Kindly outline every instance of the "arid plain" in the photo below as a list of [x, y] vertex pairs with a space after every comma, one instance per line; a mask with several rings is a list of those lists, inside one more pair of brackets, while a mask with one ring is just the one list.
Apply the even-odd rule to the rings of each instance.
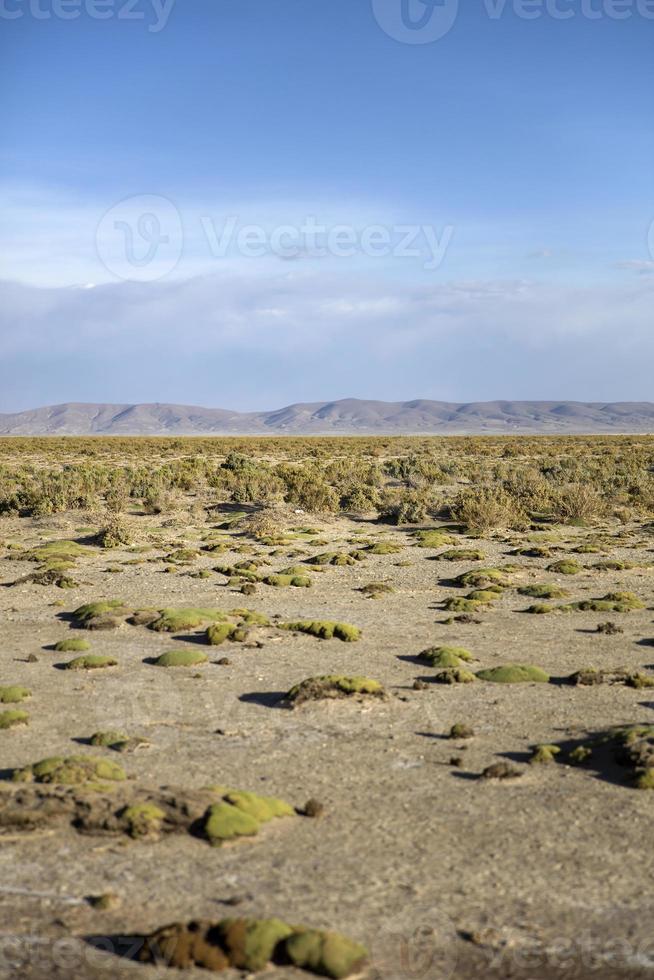
[[652, 820], [654, 791], [654, 438], [635, 437], [282, 439], [7, 439], [0, 441], [0, 581], [1, 653], [0, 760], [0, 978], [207, 977], [206, 967], [226, 969], [222, 976], [365, 976], [374, 980], [454, 980], [458, 978], [645, 978], [654, 974]]

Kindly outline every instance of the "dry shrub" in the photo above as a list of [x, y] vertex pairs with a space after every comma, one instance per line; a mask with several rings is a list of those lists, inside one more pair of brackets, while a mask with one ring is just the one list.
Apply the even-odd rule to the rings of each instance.
[[95, 542], [103, 548], [109, 549], [118, 547], [127, 546], [133, 543], [134, 539], [134, 530], [132, 526], [125, 518], [118, 514], [111, 514], [107, 523], [96, 535]]
[[576, 483], [567, 486], [554, 492], [552, 496], [551, 509], [552, 515], [563, 522], [578, 521], [587, 522], [597, 520], [606, 515], [607, 509], [606, 502], [592, 486], [586, 484]]
[[528, 518], [525, 510], [514, 497], [502, 489], [491, 487], [480, 487], [462, 489], [450, 505], [450, 512], [452, 517], [466, 526], [469, 531], [481, 533], [494, 529], [522, 529], [528, 524]]

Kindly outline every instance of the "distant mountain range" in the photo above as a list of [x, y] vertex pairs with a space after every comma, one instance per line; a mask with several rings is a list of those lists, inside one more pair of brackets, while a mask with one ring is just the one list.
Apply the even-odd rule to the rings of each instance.
[[167, 404], [103, 404], [67, 403], [10, 414], [0, 414], [0, 435], [247, 435], [432, 434], [568, 433], [573, 434], [654, 432], [654, 403], [644, 402], [591, 403], [566, 401], [504, 401], [457, 403], [423, 400], [400, 402], [345, 399], [336, 401], [294, 404], [274, 411], [241, 413], [227, 410]]

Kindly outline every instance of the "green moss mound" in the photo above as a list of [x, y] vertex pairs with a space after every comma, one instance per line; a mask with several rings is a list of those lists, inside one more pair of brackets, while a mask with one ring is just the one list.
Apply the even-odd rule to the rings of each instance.
[[29, 724], [29, 716], [27, 712], [19, 709], [13, 709], [0, 712], [0, 730], [4, 730], [15, 727]]
[[289, 959], [294, 966], [314, 973], [320, 976], [335, 978], [346, 978], [361, 968], [365, 962], [368, 954], [365, 947], [336, 933], [308, 929], [294, 931], [284, 944]]
[[477, 671], [476, 676], [482, 680], [495, 683], [546, 683], [550, 681], [549, 675], [539, 667], [527, 665], [513, 664], [509, 664]]
[[456, 585], [460, 587], [473, 587], [482, 589], [492, 587], [501, 590], [509, 585], [508, 579], [505, 571], [495, 568], [482, 568], [469, 571], [458, 576], [455, 580]]
[[158, 657], [155, 661], [155, 666], [167, 668], [180, 667], [192, 667], [204, 665], [208, 662], [208, 657], [206, 653], [190, 650], [177, 650], [175, 651], [170, 651]]
[[416, 546], [421, 548], [438, 549], [454, 543], [456, 539], [451, 535], [439, 530], [420, 530], [413, 533], [412, 537], [416, 539]]
[[218, 622], [225, 621], [227, 617], [223, 611], [213, 608], [202, 608], [188, 607], [174, 608], [161, 609], [159, 616], [148, 625], [150, 629], [157, 632], [175, 633], [200, 627], [209, 622]]
[[57, 642], [54, 647], [54, 651], [63, 653], [74, 652], [81, 652], [91, 650], [91, 644], [86, 639], [65, 639]]
[[560, 587], [553, 583], [542, 583], [522, 587], [518, 589], [519, 594], [529, 597], [540, 599], [555, 599], [567, 597], [568, 592]]
[[25, 687], [18, 685], [0, 686], [0, 703], [5, 704], [19, 703], [32, 696], [32, 692]]
[[135, 839], [158, 835], [165, 817], [165, 813], [158, 807], [151, 803], [141, 803], [126, 807], [121, 811], [120, 816], [127, 824], [127, 831], [130, 836]]
[[118, 750], [129, 743], [130, 739], [128, 735], [124, 733], [116, 731], [109, 731], [105, 732], [97, 732], [92, 735], [89, 741], [95, 747], [103, 747]]
[[575, 575], [583, 571], [583, 566], [579, 565], [574, 559], [565, 559], [552, 563], [547, 567], [547, 571], [553, 573], [564, 575]]
[[292, 816], [296, 813], [291, 805], [278, 798], [260, 796], [253, 793], [237, 790], [227, 790], [222, 793], [222, 799], [209, 807], [203, 822], [203, 831], [212, 846], [221, 846], [224, 842], [243, 837], [256, 836], [262, 824], [269, 822], [277, 818]]
[[442, 670], [434, 676], [434, 682], [441, 684], [446, 684], [448, 685], [473, 683], [476, 679], [476, 675], [467, 669], [460, 667], [454, 667]]
[[646, 606], [633, 592], [616, 592], [607, 594], [603, 598], [583, 600], [570, 604], [565, 608], [576, 611], [609, 612], [627, 613], [632, 611], [646, 608]]
[[90, 654], [88, 655], [75, 658], [64, 665], [64, 669], [69, 670], [90, 670], [103, 669], [116, 666], [118, 665], [118, 661], [108, 656]]
[[307, 575], [296, 575], [274, 574], [263, 577], [263, 583], [270, 586], [282, 588], [292, 587], [301, 588], [307, 588], [312, 586], [312, 580]]
[[237, 632], [246, 635], [245, 631], [239, 630], [238, 626], [228, 623], [215, 623], [207, 628], [205, 635], [206, 641], [210, 646], [218, 646], [228, 640], [232, 640]]
[[473, 561], [483, 561], [486, 557], [485, 552], [475, 549], [452, 549], [438, 555], [438, 559], [454, 562]]
[[387, 555], [396, 554], [402, 551], [402, 546], [391, 542], [379, 542], [368, 546], [365, 550], [368, 554], [379, 555]]
[[458, 597], [451, 597], [445, 601], [443, 608], [447, 611], [462, 613], [474, 613], [479, 609], [482, 603], [474, 599]]
[[251, 627], [258, 626], [270, 626], [270, 620], [265, 614], [245, 608], [238, 608], [230, 610], [229, 615], [238, 619], [239, 625]]
[[63, 757], [59, 756], [47, 758], [26, 767], [13, 770], [12, 780], [16, 782], [31, 782], [66, 785], [93, 784], [107, 782], [123, 781], [127, 778], [124, 770], [114, 762], [94, 756], [76, 755]]
[[336, 552], [326, 552], [320, 554], [309, 560], [309, 564], [319, 566], [327, 565], [340, 566], [352, 566], [356, 564], [358, 559], [351, 554]]
[[194, 921], [187, 924], [171, 924], [145, 937], [138, 958], [143, 962], [185, 969], [196, 967], [218, 972], [232, 968], [253, 973], [262, 971], [270, 964], [295, 967], [321, 976], [341, 980], [361, 972], [369, 957], [365, 947], [336, 933], [289, 925], [278, 918], [260, 920], [250, 919], [226, 919], [218, 922]]
[[549, 744], [541, 744], [534, 747], [530, 761], [531, 764], [548, 764], [556, 761], [556, 757], [562, 752], [560, 746]]
[[319, 621], [306, 620], [280, 624], [280, 628], [294, 632], [299, 632], [308, 634], [321, 639], [328, 639], [335, 638], [345, 642], [355, 642], [360, 638], [361, 632], [356, 626], [344, 623], [332, 621]]
[[527, 608], [526, 612], [530, 614], [543, 615], [551, 613], [555, 611], [555, 607], [544, 603], [537, 603], [531, 605]]
[[74, 541], [60, 540], [54, 540], [30, 550], [26, 556], [31, 560], [46, 563], [57, 561], [69, 562], [73, 562], [78, 558], [95, 554], [95, 549], [87, 546], [83, 546]]
[[462, 662], [468, 662], [474, 659], [472, 654], [466, 649], [461, 647], [443, 646], [429, 648], [421, 652], [418, 656], [420, 661], [434, 667], [447, 668], [460, 666]]
[[378, 682], [369, 678], [360, 676], [325, 675], [306, 679], [291, 689], [283, 699], [292, 705], [298, 705], [307, 701], [328, 699], [345, 698], [353, 696], [367, 696], [382, 698], [386, 695], [383, 686]]

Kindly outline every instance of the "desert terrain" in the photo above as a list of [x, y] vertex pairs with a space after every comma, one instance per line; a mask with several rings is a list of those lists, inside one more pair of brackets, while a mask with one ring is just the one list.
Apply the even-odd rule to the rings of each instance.
[[[211, 964], [231, 977], [365, 976], [371, 980], [645, 978], [654, 975], [652, 821], [654, 793], [654, 437], [591, 438], [131, 439], [0, 439], [0, 696], [0, 978], [199, 978]], [[234, 938], [224, 920], [247, 920], [251, 941]], [[192, 922], [215, 924], [194, 946]], [[154, 933], [177, 923], [168, 945]]]

